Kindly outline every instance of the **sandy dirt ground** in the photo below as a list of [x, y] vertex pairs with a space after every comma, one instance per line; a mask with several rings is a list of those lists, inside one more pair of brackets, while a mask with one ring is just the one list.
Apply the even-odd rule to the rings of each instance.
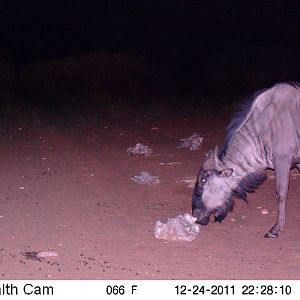
[[[221, 224], [212, 222], [207, 226], [201, 227], [199, 236], [192, 242], [173, 242], [154, 238], [154, 227], [157, 220], [165, 221], [182, 213], [191, 211], [191, 190], [183, 180], [195, 178], [205, 153], [217, 144], [222, 145], [228, 117], [201, 117], [185, 119], [181, 117], [157, 118], [131, 116], [114, 120], [105, 119], [65, 122], [41, 122], [37, 124], [11, 122], [1, 128], [0, 159], [0, 279], [300, 279], [300, 177], [296, 171], [291, 174], [289, 196], [287, 206], [287, 222], [285, 230], [278, 239], [267, 240], [263, 236], [275, 222], [277, 209], [274, 194], [274, 178], [271, 172], [269, 178], [256, 193], [249, 195], [249, 204], [238, 199], [234, 210]], [[204, 143], [199, 152], [176, 148], [180, 138], [189, 137], [194, 131], [204, 136]], [[160, 178], [160, 184], [154, 186], [140, 185], [129, 179], [143, 171], [149, 171]], [[128, 156], [126, 149], [140, 142], [153, 148], [153, 156], [147, 158]], [[58, 256], [36, 259], [33, 254], [40, 251], [54, 251]], [[261, 214], [262, 209], [267, 209], [269, 214]]]

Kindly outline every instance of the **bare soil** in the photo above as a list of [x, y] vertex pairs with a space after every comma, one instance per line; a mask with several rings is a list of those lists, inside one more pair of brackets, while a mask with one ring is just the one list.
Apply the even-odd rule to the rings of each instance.
[[[275, 197], [274, 180], [272, 173], [260, 189], [248, 197], [249, 203], [237, 200], [234, 211], [221, 223], [211, 223], [200, 228], [200, 235], [193, 242], [174, 242], [159, 240], [154, 237], [154, 227], [157, 220], [165, 221], [182, 213], [191, 211], [191, 199], [192, 191], [183, 180], [195, 178], [205, 153], [223, 140], [228, 117], [196, 117], [185, 119], [181, 117], [156, 118], [132, 116], [115, 120], [106, 119], [65, 122], [46, 122], [37, 124], [11, 122], [1, 128], [0, 165], [1, 176], [0, 187], [0, 279], [300, 279], [300, 178], [297, 172], [292, 171], [287, 208], [287, 222], [285, 230], [277, 239], [267, 239], [263, 236], [275, 222], [277, 209]], [[204, 136], [204, 143], [200, 151], [190, 151], [176, 148], [180, 139], [190, 136], [194, 131]], [[160, 184], [152, 186], [140, 185], [129, 179], [143, 171], [149, 171], [160, 178]], [[125, 150], [139, 142], [153, 147], [153, 155], [148, 158], [129, 156]], [[54, 251], [58, 256], [37, 258], [38, 251]], [[262, 214], [262, 209], [267, 209], [268, 214]]]

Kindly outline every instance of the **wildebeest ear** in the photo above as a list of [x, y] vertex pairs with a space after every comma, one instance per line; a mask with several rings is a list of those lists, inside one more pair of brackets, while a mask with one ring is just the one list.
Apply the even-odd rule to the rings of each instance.
[[230, 177], [232, 175], [233, 171], [233, 170], [232, 168], [229, 168], [225, 169], [219, 172], [218, 176], [221, 177]]

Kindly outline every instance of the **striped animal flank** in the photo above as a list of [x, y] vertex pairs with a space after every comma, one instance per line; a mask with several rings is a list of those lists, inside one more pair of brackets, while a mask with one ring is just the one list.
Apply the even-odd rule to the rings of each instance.
[[193, 214], [200, 224], [207, 224], [212, 213], [215, 217], [215, 221], [221, 222], [234, 207], [234, 198], [247, 199], [247, 193], [253, 193], [266, 179], [265, 169], [272, 169], [276, 171], [276, 195], [278, 202], [278, 218], [276, 223], [265, 236], [269, 238], [277, 237], [279, 232], [283, 230], [285, 222], [285, 203], [287, 196], [290, 169], [295, 165], [300, 171], [300, 83], [296, 82], [277, 83], [270, 88], [261, 90], [255, 93], [244, 103], [240, 107], [229, 124], [223, 146], [220, 151], [216, 148], [205, 161], [198, 175], [192, 198], [192, 206]]

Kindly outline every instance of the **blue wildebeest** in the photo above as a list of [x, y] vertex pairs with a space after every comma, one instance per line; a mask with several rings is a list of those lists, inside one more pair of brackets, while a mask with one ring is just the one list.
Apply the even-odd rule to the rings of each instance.
[[266, 178], [265, 169], [275, 169], [276, 185], [276, 197], [278, 204], [278, 214], [276, 223], [264, 237], [271, 238], [277, 237], [279, 232], [283, 230], [285, 223], [285, 206], [288, 190], [290, 169], [296, 166], [300, 171], [300, 83], [290, 82], [276, 84], [270, 88], [257, 92], [250, 100], [233, 118], [228, 127], [224, 144], [219, 152], [217, 146], [215, 150], [210, 152], [198, 174], [192, 198], [192, 207], [193, 215], [197, 218], [197, 222], [203, 225], [208, 224], [210, 215], [214, 215], [215, 221], [220, 222], [225, 218], [229, 211], [233, 210], [235, 197], [246, 200], [247, 192], [253, 192]]

